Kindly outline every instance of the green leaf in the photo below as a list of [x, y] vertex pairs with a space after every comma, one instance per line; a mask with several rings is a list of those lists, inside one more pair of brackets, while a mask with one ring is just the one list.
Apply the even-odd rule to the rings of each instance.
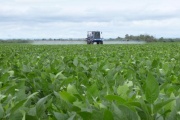
[[146, 99], [149, 103], [153, 104], [151, 103], [155, 103], [153, 102], [158, 98], [159, 94], [159, 86], [157, 81], [152, 74], [149, 73], [146, 81], [145, 92]]
[[138, 116], [136, 112], [132, 110], [128, 107], [123, 105], [120, 105], [119, 108], [121, 110], [128, 120], [138, 120]]
[[73, 60], [73, 63], [76, 67], [78, 64], [78, 58], [76, 58]]
[[176, 106], [174, 106], [170, 114], [168, 115], [167, 120], [180, 120], [180, 98], [179, 96], [176, 100]]
[[35, 116], [27, 115], [25, 116], [25, 120], [37, 120], [39, 119]]
[[58, 79], [66, 79], [68, 77], [66, 77], [62, 74], [62, 70], [61, 72], [57, 73], [54, 78], [56, 79], [60, 78]]
[[103, 120], [104, 115], [103, 112], [104, 111], [98, 110], [93, 110], [92, 113], [92, 120]]
[[105, 110], [104, 113], [104, 118], [102, 119], [107, 120], [114, 120], [112, 112], [108, 110]]
[[96, 83], [92, 85], [87, 89], [87, 94], [92, 97], [97, 97], [99, 95], [99, 91], [97, 87]]
[[[142, 99], [139, 99], [139, 102], [141, 106], [140, 109], [137, 109], [138, 115], [139, 115], [141, 119], [146, 120], [152, 120], [152, 118], [150, 108], [147, 104], [148, 103], [144, 103], [146, 102]], [[139, 105], [138, 104], [138, 106], [139, 106]]]
[[22, 72], [29, 73], [27, 72], [31, 72], [30, 67], [26, 65], [23, 65]]
[[74, 85], [72, 85], [68, 84], [67, 91], [69, 93], [74, 94], [78, 94], [78, 92]]
[[176, 99], [168, 99], [168, 100], [158, 103], [154, 105], [154, 113], [156, 113], [165, 106], [169, 103], [173, 101], [174, 100]]
[[68, 102], [72, 103], [76, 101], [76, 98], [71, 94], [67, 92], [63, 91], [64, 92], [60, 92], [60, 95], [63, 100]]
[[28, 115], [33, 116], [37, 116], [36, 113], [36, 105], [35, 107], [29, 108]]
[[12, 114], [16, 111], [21, 107], [23, 106], [23, 105], [26, 101], [27, 100], [23, 100], [19, 102], [11, 109], [11, 114]]
[[14, 71], [10, 70], [12, 71], [8, 71], [8, 72], [11, 78], [12, 77], [14, 76]]
[[86, 112], [85, 111], [78, 113], [83, 119], [84, 120], [91, 120], [92, 114], [90, 112]]
[[80, 101], [77, 101], [73, 102], [73, 105], [82, 109], [82, 108], [86, 108], [86, 105]]
[[134, 106], [138, 108], [142, 107], [141, 106], [141, 103], [139, 102], [134, 102], [136, 101], [132, 102], [128, 102], [129, 105]]
[[88, 67], [87, 67], [81, 63], [80, 62], [80, 66], [85, 70], [88, 70]]
[[123, 99], [127, 99], [127, 93], [129, 89], [130, 88], [126, 85], [122, 85], [124, 86], [119, 86], [117, 89], [118, 96], [119, 94]]
[[17, 91], [14, 90], [18, 88], [17, 87], [19, 86], [15, 85], [10, 87], [6, 90], [5, 94], [13, 94]]
[[113, 108], [114, 118], [118, 120], [138, 120], [138, 116], [136, 112], [130, 109], [129, 107], [122, 105], [116, 106], [113, 102], [113, 106], [112, 104]]
[[2, 105], [0, 103], [0, 119], [2, 119], [4, 115], [4, 111]]
[[6, 96], [1, 94], [0, 95], [0, 101], [4, 99], [5, 97], [6, 99]]
[[127, 101], [119, 96], [115, 95], [108, 95], [104, 97], [107, 98], [105, 99], [112, 101], [114, 100], [118, 102], [119, 103], [125, 103]]
[[67, 120], [68, 118], [69, 117], [65, 114], [57, 112], [53, 112], [56, 119], [57, 120]]
[[[50, 74], [50, 78], [53, 84], [53, 82], [54, 82], [56, 78], [54, 77], [57, 76], [51, 73]], [[45, 76], [44, 79], [46, 79]]]
[[170, 63], [166, 62], [164, 63], [163, 64], [163, 69], [165, 72], [166, 75], [169, 70], [170, 69], [169, 64]]
[[112, 105], [113, 109], [112, 113], [113, 112], [114, 119], [117, 120], [129, 120], [127, 118], [123, 113], [118, 107], [119, 106], [117, 106], [113, 103]]
[[156, 68], [158, 65], [158, 61], [157, 60], [153, 60], [152, 65], [153, 68]]
[[0, 78], [1, 82], [6, 82], [9, 78], [9, 73], [5, 73], [1, 75]]
[[28, 96], [27, 99], [31, 99], [32, 98], [40, 92], [34, 92], [34, 93]]
[[22, 113], [18, 112], [14, 112], [16, 113], [10, 115], [8, 119], [11, 120], [22, 120], [23, 116]]
[[[165, 106], [164, 109], [167, 110], [172, 110], [176, 105], [176, 101], [174, 100], [172, 101]], [[175, 99], [175, 97], [174, 93], [171, 93], [169, 100], [170, 99]]]
[[44, 114], [46, 113], [44, 113], [46, 109], [45, 102], [48, 100], [49, 96], [49, 95], [45, 97], [40, 99], [37, 103], [36, 106], [36, 114], [40, 119]]
[[72, 114], [67, 120], [74, 120], [74, 119], [76, 115], [76, 113]]

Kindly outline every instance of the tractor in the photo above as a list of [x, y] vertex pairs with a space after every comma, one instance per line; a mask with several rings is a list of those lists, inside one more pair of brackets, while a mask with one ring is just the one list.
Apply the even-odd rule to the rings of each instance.
[[101, 37], [102, 32], [98, 31], [88, 31], [87, 34], [87, 39], [86, 37], [87, 43], [88, 44], [92, 44], [96, 43], [99, 44], [103, 44], [103, 39]]

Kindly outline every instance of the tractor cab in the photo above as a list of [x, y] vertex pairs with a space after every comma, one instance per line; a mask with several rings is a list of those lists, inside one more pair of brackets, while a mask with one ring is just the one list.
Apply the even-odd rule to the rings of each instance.
[[103, 39], [101, 37], [102, 32], [98, 31], [88, 31], [87, 34], [87, 39], [86, 37], [87, 43], [88, 44], [92, 44], [96, 43], [99, 44], [103, 44]]

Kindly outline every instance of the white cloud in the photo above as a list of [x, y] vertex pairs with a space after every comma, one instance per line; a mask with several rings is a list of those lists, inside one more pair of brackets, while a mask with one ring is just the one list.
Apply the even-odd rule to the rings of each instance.
[[154, 35], [157, 37], [165, 36], [163, 37], [179, 37], [180, 25], [180, 9], [179, 7], [180, 1], [176, 0], [136, 0], [113, 0], [109, 1], [99, 0], [93, 0], [89, 1], [83, 0], [75, 0], [77, 1], [69, 0], [8, 0], [4, 1], [0, 0], [1, 4], [0, 5], [0, 37], [3, 38], [13, 37], [24, 38], [29, 38], [34, 37], [36, 38], [47, 37], [47, 38], [52, 37], [56, 38], [59, 37], [67, 37], [65, 38], [74, 37], [86, 37], [86, 31], [93, 30], [100, 30], [104, 32], [104, 37], [115, 37], [120, 36], [122, 37], [126, 34], [134, 34], [134, 35], [147, 33]]

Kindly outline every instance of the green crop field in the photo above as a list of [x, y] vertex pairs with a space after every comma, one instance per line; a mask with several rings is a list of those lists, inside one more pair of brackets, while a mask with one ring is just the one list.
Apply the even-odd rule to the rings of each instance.
[[39, 45], [17, 44], [0, 44], [0, 119], [5, 120], [88, 120], [180, 120], [180, 43], [158, 43], [156, 44], [130, 45]]

